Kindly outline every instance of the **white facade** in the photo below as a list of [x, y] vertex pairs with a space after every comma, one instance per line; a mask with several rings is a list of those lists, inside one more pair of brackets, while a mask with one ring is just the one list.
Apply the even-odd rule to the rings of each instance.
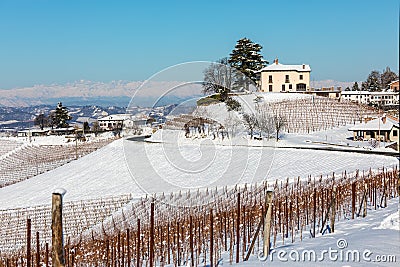
[[114, 114], [116, 115], [111, 115], [98, 119], [99, 127], [103, 130], [110, 130], [123, 128], [122, 127], [125, 120], [131, 119], [131, 115], [129, 114]]
[[142, 127], [146, 125], [147, 121], [150, 117], [146, 115], [138, 115], [134, 116], [130, 114], [113, 114], [115, 115], [111, 115], [98, 119], [99, 127], [103, 130], [111, 130], [125, 128], [131, 128], [135, 126], [133, 125], [137, 126]]
[[260, 70], [259, 73], [261, 74], [260, 81], [260, 90], [263, 92], [304, 92], [310, 90], [310, 74], [311, 70], [310, 66], [305, 64], [299, 65], [288, 65], [280, 64], [276, 58], [274, 63]]
[[399, 94], [396, 92], [389, 92], [391, 91], [384, 92], [380, 92], [358, 91], [343, 91], [342, 90], [340, 99], [342, 100], [346, 100], [358, 103], [367, 104], [371, 103], [383, 105], [383, 106], [398, 105], [399, 103]]

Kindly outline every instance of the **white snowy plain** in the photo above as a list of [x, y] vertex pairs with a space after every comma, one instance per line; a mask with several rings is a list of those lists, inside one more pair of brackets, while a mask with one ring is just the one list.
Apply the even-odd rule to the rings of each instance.
[[133, 198], [160, 192], [172, 192], [182, 190], [260, 182], [265, 180], [273, 182], [277, 179], [296, 178], [306, 179], [310, 175], [315, 176], [340, 175], [345, 171], [365, 170], [392, 167], [398, 164], [397, 158], [379, 155], [367, 155], [354, 153], [330, 151], [304, 150], [289, 148], [238, 146], [223, 144], [221, 140], [196, 140], [191, 144], [184, 138], [178, 138], [182, 134], [178, 131], [172, 134], [174, 142], [158, 143], [138, 142], [120, 139], [90, 154], [51, 171], [0, 189], [0, 209], [34, 206], [51, 203], [51, 194], [55, 188], [63, 188], [67, 190], [64, 201], [71, 201], [117, 195], [132, 194]]
[[[289, 239], [282, 243], [281, 239], [278, 240], [275, 248], [272, 248], [270, 258], [264, 259], [253, 254], [248, 261], [235, 264], [233, 266], [326, 266], [398, 266], [400, 258], [399, 197], [389, 200], [387, 208], [369, 209], [368, 214], [366, 218], [358, 217], [353, 220], [347, 219], [343, 219], [335, 224], [335, 233], [319, 234], [315, 238], [311, 238], [309, 233], [304, 232], [302, 242], [298, 237], [293, 244]], [[229, 265], [229, 252], [222, 255], [224, 265]], [[312, 253], [315, 252], [315, 257]]]

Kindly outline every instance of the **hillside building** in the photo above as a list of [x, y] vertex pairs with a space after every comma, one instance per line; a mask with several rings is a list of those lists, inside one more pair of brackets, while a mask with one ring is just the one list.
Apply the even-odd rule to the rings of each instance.
[[356, 103], [367, 104], [376, 104], [380, 106], [391, 106], [398, 105], [399, 103], [399, 94], [398, 92], [388, 91], [379, 92], [361, 91], [342, 91], [341, 93], [340, 100], [346, 100], [351, 101]]
[[391, 118], [389, 118], [384, 114], [382, 117], [370, 120], [365, 120], [364, 124], [360, 124], [350, 128], [349, 127], [349, 131], [353, 131], [353, 136], [354, 140], [365, 140], [374, 139], [379, 141], [388, 142], [396, 142], [398, 150], [399, 138], [399, 121]]
[[131, 115], [129, 114], [113, 114], [115, 115], [111, 115], [98, 119], [99, 127], [103, 130], [108, 131], [106, 130], [122, 129], [123, 125], [125, 120], [129, 120], [131, 119]]
[[276, 58], [273, 64], [267, 66], [259, 71], [260, 75], [260, 91], [265, 92], [304, 92], [310, 90], [310, 74], [311, 70], [310, 66], [305, 64], [299, 65], [288, 65], [280, 64]]
[[392, 81], [389, 85], [390, 90], [394, 92], [399, 92], [399, 80], [394, 80], [396, 81]]

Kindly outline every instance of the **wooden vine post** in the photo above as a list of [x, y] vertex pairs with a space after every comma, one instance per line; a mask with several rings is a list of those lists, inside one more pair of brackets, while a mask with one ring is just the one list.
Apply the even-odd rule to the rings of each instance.
[[150, 224], [150, 245], [149, 266], [152, 267], [154, 266], [154, 243], [155, 245], [154, 236], [154, 200], [151, 204]]
[[351, 207], [352, 207], [351, 211], [352, 215], [352, 219], [354, 219], [355, 210], [355, 206], [356, 200], [355, 202], [356, 196], [356, 182], [353, 182], [351, 186], [352, 198]]
[[315, 185], [314, 183], [313, 199], [313, 238], [315, 238], [316, 232], [316, 219], [317, 221], [316, 214], [316, 192], [317, 194], [316, 190]]
[[240, 206], [240, 192], [238, 192], [237, 195], [237, 218], [236, 235], [236, 263], [239, 263], [239, 258], [240, 240]]
[[52, 195], [52, 228], [51, 226], [52, 232], [52, 266], [65, 266], [65, 258], [63, 246], [63, 238], [62, 215], [62, 200], [63, 196], [67, 191], [64, 189], [56, 189]]
[[263, 240], [264, 244], [263, 248], [264, 256], [265, 257], [269, 256], [270, 248], [270, 237], [271, 227], [272, 209], [272, 205], [273, 191], [269, 190], [268, 190], [266, 194], [266, 209], [267, 209], [264, 221], [264, 233]]
[[27, 219], [27, 254], [26, 252], [27, 258], [27, 267], [31, 267], [31, 219]]
[[331, 210], [330, 219], [331, 228], [331, 232], [334, 233], [335, 226], [336, 208], [336, 188], [335, 186], [332, 190]]

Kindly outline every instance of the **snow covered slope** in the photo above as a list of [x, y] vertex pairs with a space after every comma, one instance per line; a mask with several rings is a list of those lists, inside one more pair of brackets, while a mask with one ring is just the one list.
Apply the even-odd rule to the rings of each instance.
[[191, 144], [162, 144], [130, 141], [120, 139], [90, 154], [56, 169], [16, 184], [0, 189], [0, 209], [5, 209], [13, 207], [23, 207], [51, 203], [51, 194], [54, 188], [62, 187], [66, 189], [65, 201], [69, 201], [123, 194], [132, 193], [133, 197], [137, 197], [157, 192], [169, 192], [192, 188], [222, 186], [258, 182], [266, 179], [270, 180], [300, 177], [305, 178], [309, 175], [328, 175], [334, 172], [338, 175], [345, 170], [348, 172], [372, 168], [374, 169], [397, 164], [397, 159], [391, 157], [340, 152], [305, 150], [282, 148], [277, 149], [269, 148], [238, 146], [221, 146], [210, 141]]
[[[338, 222], [335, 226], [335, 233], [322, 235], [312, 238], [305, 234], [303, 241], [297, 240], [293, 243], [287, 240], [284, 245], [281, 241], [277, 241], [277, 247], [272, 249], [272, 256], [263, 261], [255, 256], [250, 257], [249, 261], [237, 264], [234, 266], [325, 266], [397, 266], [400, 259], [400, 230], [398, 222], [399, 214], [398, 203], [399, 199], [395, 198], [388, 202], [388, 207], [384, 209], [372, 210], [368, 211], [368, 216], [364, 218], [357, 218], [354, 220], [343, 220]], [[224, 258], [225, 263], [229, 264], [229, 253]]]

